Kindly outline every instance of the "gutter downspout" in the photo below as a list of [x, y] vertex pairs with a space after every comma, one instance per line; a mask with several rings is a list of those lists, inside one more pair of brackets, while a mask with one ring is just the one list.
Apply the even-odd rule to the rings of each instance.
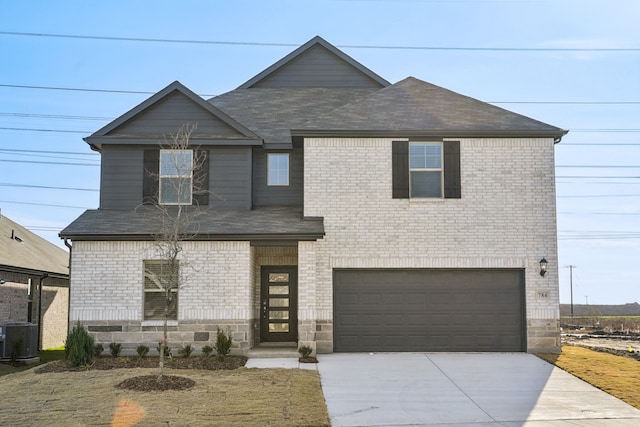
[[39, 291], [38, 298], [38, 344], [37, 346], [39, 351], [43, 349], [41, 348], [42, 338], [42, 292], [43, 282], [49, 275], [45, 273], [44, 275], [40, 277], [39, 282], [38, 289], [39, 287], [38, 293]]
[[67, 238], [64, 238], [64, 242], [65, 246], [69, 249], [69, 263], [68, 267], [69, 271], [68, 299], [67, 314], [67, 334], [69, 331], [69, 327], [71, 320], [70, 321], [71, 295], [71, 277], [72, 249], [72, 245], [69, 243]]

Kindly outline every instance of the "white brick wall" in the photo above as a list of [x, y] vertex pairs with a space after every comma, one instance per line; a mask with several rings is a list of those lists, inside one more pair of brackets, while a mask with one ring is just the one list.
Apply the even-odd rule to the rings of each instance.
[[[72, 264], [73, 270], [71, 281], [71, 321], [141, 321], [143, 304], [143, 260], [159, 259], [152, 242], [97, 242], [77, 241], [74, 245]], [[252, 288], [253, 273], [250, 268], [251, 256], [249, 242], [184, 242], [180, 260], [182, 285], [179, 291], [178, 310], [178, 320], [219, 319], [250, 319], [252, 314]]]
[[[332, 268], [525, 268], [527, 319], [559, 319], [554, 166], [554, 145], [552, 139], [460, 139], [462, 198], [429, 200], [392, 199], [391, 139], [305, 138], [304, 215], [324, 217], [326, 237], [315, 244], [317, 260], [317, 319], [332, 320]], [[549, 261], [549, 271], [543, 279], [539, 274], [539, 261], [543, 256]], [[535, 331], [528, 331], [530, 346]]]

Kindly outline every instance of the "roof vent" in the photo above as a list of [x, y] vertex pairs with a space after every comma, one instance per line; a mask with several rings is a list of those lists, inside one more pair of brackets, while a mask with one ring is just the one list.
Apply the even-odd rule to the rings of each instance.
[[12, 228], [11, 239], [12, 239], [18, 242], [22, 242], [23, 240], [15, 234], [15, 232]]

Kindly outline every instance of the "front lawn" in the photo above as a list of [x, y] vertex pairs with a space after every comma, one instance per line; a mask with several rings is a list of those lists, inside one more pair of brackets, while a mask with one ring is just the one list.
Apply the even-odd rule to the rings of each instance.
[[579, 378], [639, 409], [640, 408], [640, 362], [630, 358], [596, 351], [581, 347], [564, 345], [561, 354], [538, 354], [538, 356]]

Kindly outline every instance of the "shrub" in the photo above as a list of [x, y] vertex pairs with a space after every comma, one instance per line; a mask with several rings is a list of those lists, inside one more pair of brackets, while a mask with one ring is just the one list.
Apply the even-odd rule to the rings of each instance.
[[313, 351], [311, 347], [307, 346], [301, 346], [298, 350], [302, 358], [306, 358], [310, 356], [310, 355]]
[[192, 346], [189, 344], [187, 344], [181, 348], [178, 352], [182, 357], [186, 358], [190, 357], [194, 350]]
[[88, 365], [92, 363], [94, 356], [94, 340], [93, 338], [78, 321], [70, 333], [69, 333], [65, 342], [65, 356], [70, 364], [75, 367]]
[[225, 332], [218, 327], [217, 330], [217, 336], [216, 343], [214, 347], [216, 351], [216, 355], [217, 359], [221, 361], [225, 359], [225, 357], [229, 355], [231, 349], [232, 343], [232, 338], [229, 330], [225, 335]]
[[212, 346], [207, 345], [202, 348], [202, 353], [205, 357], [209, 357], [213, 351], [214, 350]]
[[142, 358], [148, 354], [150, 350], [148, 346], [144, 345], [138, 345], [136, 349], [137, 355], [138, 353], [139, 358]]
[[[170, 358], [172, 358], [171, 350], [168, 344], [169, 343], [165, 343], [164, 356]], [[159, 353], [160, 355], [162, 341], [160, 341], [157, 346], [158, 355]]]
[[110, 348], [110, 352], [113, 357], [118, 357], [120, 354], [122, 345], [121, 344], [116, 342], [112, 342], [109, 346]]
[[96, 358], [101, 356], [104, 350], [104, 348], [102, 344], [96, 344], [94, 348], [94, 355]]

